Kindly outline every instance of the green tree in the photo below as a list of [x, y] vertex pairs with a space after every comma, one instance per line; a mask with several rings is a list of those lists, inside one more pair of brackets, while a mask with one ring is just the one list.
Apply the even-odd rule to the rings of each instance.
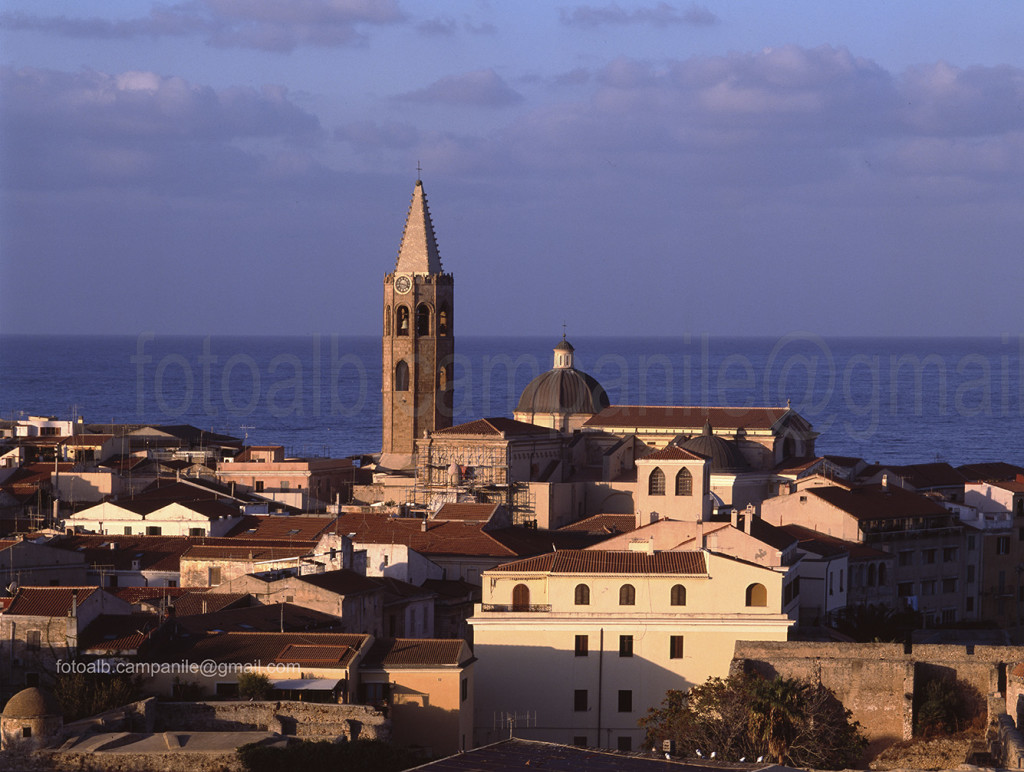
[[801, 767], [842, 768], [856, 765], [866, 744], [857, 724], [831, 691], [823, 686], [793, 679], [764, 679], [757, 675], [737, 674], [724, 679], [714, 678], [685, 692], [670, 690], [661, 706], [650, 710], [640, 723], [645, 730], [647, 744], [658, 747], [664, 739], [672, 739], [681, 753], [692, 756], [699, 748], [706, 754], [715, 751], [718, 758], [725, 760], [753, 759], [769, 755], [779, 762]]
[[264, 673], [247, 672], [241, 674], [238, 679], [238, 686], [239, 696], [244, 699], [259, 700], [263, 700], [268, 697], [272, 688], [272, 682]]
[[139, 690], [137, 681], [123, 675], [108, 675], [85, 673], [68, 673], [58, 675], [54, 687], [54, 694], [64, 710], [64, 718], [68, 721], [73, 721], [107, 711], [135, 701], [138, 697]]

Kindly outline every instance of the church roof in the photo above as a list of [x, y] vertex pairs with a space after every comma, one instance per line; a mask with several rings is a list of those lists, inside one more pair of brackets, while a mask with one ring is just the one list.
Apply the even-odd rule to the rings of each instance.
[[733, 431], [741, 429], [750, 431], [775, 429], [777, 424], [796, 420], [796, 424], [809, 428], [808, 424], [793, 411], [784, 407], [754, 407], [750, 408], [705, 406], [616, 405], [605, 409], [588, 420], [584, 425], [589, 428], [623, 429], [644, 428], [675, 429], [682, 433], [693, 433], [709, 421], [721, 431]]
[[395, 273], [403, 273], [439, 274], [443, 271], [427, 201], [421, 180], [417, 180], [414, 191], [397, 259]]
[[608, 407], [610, 403], [608, 396], [598, 381], [586, 373], [569, 367], [552, 369], [535, 377], [522, 392], [516, 411], [522, 413], [585, 413], [594, 414]]
[[719, 472], [742, 471], [749, 469], [749, 466], [737, 447], [735, 443], [715, 435], [712, 430], [710, 422], [706, 422], [701, 434], [682, 443], [681, 448], [709, 459], [709, 465], [712, 472]]
[[489, 417], [438, 430], [433, 435], [456, 436], [464, 435], [471, 436], [490, 436], [502, 438], [525, 435], [550, 435], [554, 434], [553, 430], [528, 423], [502, 417]]

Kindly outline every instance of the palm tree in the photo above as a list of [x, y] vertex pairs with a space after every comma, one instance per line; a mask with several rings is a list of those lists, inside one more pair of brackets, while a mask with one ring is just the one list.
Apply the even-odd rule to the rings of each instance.
[[801, 707], [805, 686], [795, 679], [784, 679], [777, 676], [774, 680], [758, 679], [754, 684], [750, 718], [750, 727], [757, 740], [767, 746], [768, 753], [777, 759], [777, 763], [781, 765], [786, 762], [790, 747], [797, 733], [802, 714]]

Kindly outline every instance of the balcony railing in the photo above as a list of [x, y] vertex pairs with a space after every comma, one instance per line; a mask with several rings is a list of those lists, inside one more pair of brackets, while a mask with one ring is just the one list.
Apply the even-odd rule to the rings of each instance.
[[515, 604], [482, 604], [482, 612], [510, 612], [517, 613], [540, 612], [551, 612], [551, 604], [531, 604], [527, 605]]

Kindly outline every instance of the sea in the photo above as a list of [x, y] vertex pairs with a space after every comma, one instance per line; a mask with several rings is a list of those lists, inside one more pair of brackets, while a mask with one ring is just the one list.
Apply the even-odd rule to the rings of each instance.
[[[667, 337], [572, 337], [576, 367], [598, 378], [614, 404], [753, 406], [791, 406], [814, 425], [817, 453], [859, 457], [871, 463], [903, 464], [945, 461], [954, 465], [999, 460], [1024, 466], [1024, 334], [981, 338], [827, 338], [801, 331], [778, 337], [735, 338], [690, 334]], [[381, 445], [381, 338], [324, 334], [286, 337], [174, 336], [144, 333], [134, 336], [56, 336], [0, 335], [0, 419], [39, 415], [97, 423], [189, 424], [257, 444], [282, 444], [289, 455], [342, 457], [377, 452]], [[521, 391], [533, 377], [551, 368], [556, 337], [456, 337], [454, 423], [513, 413]]]

